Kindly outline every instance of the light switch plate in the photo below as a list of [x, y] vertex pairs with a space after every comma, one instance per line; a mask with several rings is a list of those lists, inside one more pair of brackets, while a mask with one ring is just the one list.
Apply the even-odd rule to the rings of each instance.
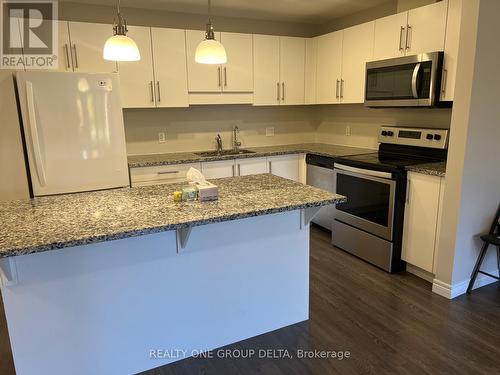
[[266, 135], [267, 137], [274, 136], [275, 134], [275, 128], [273, 127], [266, 127]]
[[351, 136], [351, 130], [350, 126], [346, 126], [345, 131], [345, 135], [347, 136]]

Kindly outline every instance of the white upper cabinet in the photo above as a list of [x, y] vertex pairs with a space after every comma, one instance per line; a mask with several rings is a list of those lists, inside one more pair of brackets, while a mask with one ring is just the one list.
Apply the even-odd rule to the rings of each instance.
[[225, 92], [253, 92], [253, 40], [251, 34], [229, 33], [221, 32], [221, 42], [224, 46], [228, 59], [226, 64], [221, 66], [222, 72], [222, 90]]
[[342, 72], [340, 98], [342, 103], [364, 103], [364, 95], [366, 63], [373, 58], [373, 50], [375, 22], [370, 22], [345, 29], [343, 35]]
[[412, 55], [428, 52], [443, 51], [444, 49], [448, 1], [444, 0], [433, 4], [413, 9], [408, 12], [407, 40], [406, 41], [406, 55]]
[[254, 105], [281, 105], [304, 104], [305, 56], [305, 39], [294, 37], [283, 37], [263, 35], [254, 35]]
[[281, 104], [288, 105], [299, 105], [305, 103], [305, 89], [304, 85], [305, 75], [305, 38], [289, 37], [280, 37], [280, 70], [281, 92]]
[[281, 96], [279, 95], [280, 87], [280, 37], [267, 35], [256, 35], [253, 36], [253, 43], [254, 89], [254, 105], [279, 105]]
[[462, 0], [448, 0], [448, 11], [446, 27], [446, 32], [444, 52], [444, 60], [443, 75], [441, 93], [441, 101], [453, 101], [456, 78], [456, 70], [457, 64], [460, 33], [460, 31]]
[[71, 58], [70, 49], [71, 43], [69, 33], [69, 29], [68, 22], [64, 21], [53, 21], [58, 29], [58, 54], [59, 58], [58, 65], [58, 71], [72, 71], [73, 67]]
[[[186, 30], [187, 69], [188, 73], [188, 92], [220, 92], [222, 88], [222, 74], [220, 65], [205, 64], [195, 63], [195, 54], [198, 44], [205, 39], [205, 32], [196, 30]], [[220, 40], [220, 33], [218, 32], [214, 35], [219, 42]]]
[[413, 55], [428, 52], [442, 51], [444, 48], [444, 43], [448, 2], [449, 1], [445, 0], [433, 4], [413, 9], [407, 12], [400, 13], [379, 19], [375, 20], [375, 30], [374, 53], [373, 60], [379, 60], [408, 55]]
[[103, 60], [103, 48], [106, 41], [113, 33], [112, 25], [107, 24], [76, 22], [69, 22], [69, 30], [71, 42], [70, 53], [72, 59], [74, 71], [83, 72], [112, 72], [116, 71], [116, 63], [112, 61]]
[[188, 98], [186, 56], [185, 31], [180, 29], [160, 28], [151, 28], [151, 37], [153, 53], [153, 58], [155, 82], [156, 104], [157, 107], [187, 107], [189, 104]]
[[142, 59], [138, 61], [118, 62], [118, 69], [120, 77], [120, 82], [122, 102], [123, 107], [128, 108], [140, 108], [155, 107], [155, 81], [153, 71], [153, 61], [151, 45], [151, 36], [149, 27], [133, 26], [128, 26], [129, 34], [137, 44]]
[[325, 104], [338, 103], [340, 98], [340, 83], [342, 72], [342, 53], [343, 31], [337, 31], [335, 32], [323, 35], [317, 38], [317, 57], [316, 102], [319, 104]]
[[316, 104], [316, 93], [317, 53], [318, 37], [314, 38], [310, 38], [306, 39], [306, 45], [305, 68], [305, 104]]
[[251, 34], [230, 33], [215, 33], [218, 41], [222, 42], [225, 48], [228, 60], [226, 64], [220, 65], [200, 64], [195, 62], [195, 52], [198, 45], [205, 37], [205, 31], [186, 30], [186, 35], [188, 86], [189, 92], [197, 93], [240, 92], [253, 92], [253, 61], [252, 57], [253, 51]]
[[397, 57], [406, 55], [405, 54], [406, 30], [408, 17], [408, 12], [404, 12], [378, 19], [375, 22], [375, 28], [374, 51], [373, 60], [380, 60]]

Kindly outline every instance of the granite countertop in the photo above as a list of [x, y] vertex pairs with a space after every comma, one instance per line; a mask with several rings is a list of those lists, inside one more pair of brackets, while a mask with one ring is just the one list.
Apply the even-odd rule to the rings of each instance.
[[435, 162], [437, 163], [432, 163], [413, 165], [406, 168], [409, 171], [430, 175], [442, 177], [445, 177], [446, 171], [446, 162]]
[[239, 158], [246, 158], [272, 156], [281, 155], [303, 153], [309, 153], [324, 156], [335, 157], [362, 154], [376, 151], [371, 149], [316, 143], [306, 143], [304, 144], [280, 145], [275, 146], [253, 147], [242, 147], [242, 149], [253, 151], [254, 153], [233, 155], [227, 155], [208, 157], [202, 157], [190, 152], [168, 153], [161, 154], [141, 155], [133, 155], [128, 157], [129, 167], [145, 167], [178, 164], [193, 162], [223, 160]]
[[37, 198], [27, 201], [13, 201], [0, 204], [0, 258], [21, 255], [86, 244], [106, 241], [200, 225], [207, 224], [337, 203], [345, 201], [345, 197], [327, 192], [313, 187], [269, 174], [246, 176], [212, 180], [219, 188], [219, 200], [212, 202], [189, 202], [177, 203], [173, 202], [172, 193], [186, 184], [171, 184], [129, 188]]

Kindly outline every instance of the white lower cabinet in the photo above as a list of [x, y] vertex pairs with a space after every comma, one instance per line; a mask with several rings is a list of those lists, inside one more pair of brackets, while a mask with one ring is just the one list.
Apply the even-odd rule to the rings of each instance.
[[437, 250], [437, 241], [440, 222], [439, 223], [440, 216], [444, 183], [444, 178], [440, 177], [411, 172], [408, 175], [407, 198], [405, 212], [403, 242], [402, 257], [407, 263], [433, 274], [434, 268], [435, 253]]
[[180, 164], [160, 166], [131, 168], [130, 173], [131, 183], [132, 187], [137, 186], [141, 186], [161, 184], [172, 183], [177, 183], [187, 181], [186, 174], [191, 167], [198, 169], [202, 168], [201, 167], [200, 163], [187, 163], [185, 164]]
[[268, 164], [268, 172], [274, 175], [296, 181], [300, 181], [300, 167], [301, 155], [297, 154], [291, 155], [285, 155], [269, 157], [267, 158]]
[[224, 160], [220, 161], [201, 162], [201, 170], [205, 177], [205, 178], [209, 179], [229, 177], [232, 177], [236, 175], [235, 170], [235, 160]]
[[257, 158], [237, 159], [235, 160], [236, 168], [236, 175], [239, 176], [253, 175], [256, 174], [267, 173], [267, 167], [266, 158], [265, 157], [261, 158]]

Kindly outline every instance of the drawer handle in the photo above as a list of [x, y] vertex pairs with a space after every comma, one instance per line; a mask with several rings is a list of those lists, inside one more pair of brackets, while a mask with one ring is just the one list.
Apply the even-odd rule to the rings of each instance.
[[176, 174], [180, 172], [181, 171], [160, 171], [156, 173], [159, 175], [175, 174]]

